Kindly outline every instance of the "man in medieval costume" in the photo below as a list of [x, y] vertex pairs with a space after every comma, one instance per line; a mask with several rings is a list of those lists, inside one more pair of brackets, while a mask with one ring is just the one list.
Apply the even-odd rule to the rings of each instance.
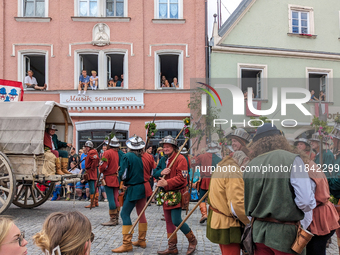
[[65, 174], [71, 174], [71, 173], [67, 171], [68, 165], [68, 152], [65, 150], [61, 150], [61, 148], [70, 147], [72, 147], [72, 144], [60, 141], [55, 133], [57, 130], [58, 132], [56, 125], [54, 124], [49, 124], [44, 134], [44, 144], [45, 148], [49, 149], [56, 157], [56, 174], [62, 175]]
[[[222, 159], [216, 154], [220, 152], [221, 148], [217, 143], [213, 142], [212, 142], [208, 145], [208, 149], [205, 154], [201, 154], [196, 158], [195, 163], [193, 166], [196, 172], [196, 168], [199, 169], [200, 173], [199, 190], [199, 195], [201, 199], [205, 194], [208, 191], [210, 182], [211, 174], [212, 174], [211, 169], [216, 167], [218, 163], [222, 160]], [[199, 205], [202, 216], [200, 220], [201, 224], [205, 222], [207, 219], [207, 209], [206, 200], [205, 198]]]
[[86, 172], [85, 173], [87, 177], [88, 182], [90, 191], [90, 203], [87, 207], [86, 205], [85, 208], [92, 208], [97, 207], [99, 206], [98, 201], [99, 194], [97, 189], [96, 188], [96, 182], [98, 177], [98, 173], [97, 168], [99, 164], [99, 156], [97, 151], [94, 147], [92, 141], [86, 141], [85, 145], [84, 146], [84, 153], [88, 155], [87, 156], [85, 160], [85, 168]]
[[[167, 194], [176, 194], [180, 192], [182, 196], [186, 191], [187, 187], [188, 165], [184, 155], [179, 154], [176, 160], [175, 159], [178, 152], [178, 147], [177, 142], [172, 136], [165, 136], [160, 143], [163, 148], [165, 156], [161, 158], [157, 167], [154, 171], [153, 176], [158, 179], [157, 186], [162, 188]], [[166, 224], [167, 233], [168, 239], [175, 230], [177, 226], [179, 226], [182, 221], [181, 214], [181, 200], [177, 198], [173, 205], [169, 205], [168, 201], [164, 202], [163, 208]], [[187, 255], [191, 254], [196, 250], [197, 240], [189, 226], [185, 222], [180, 229], [187, 238], [189, 242], [187, 253]], [[174, 235], [168, 242], [168, 248], [163, 251], [158, 251], [158, 254], [163, 255], [174, 254], [178, 254], [177, 245], [177, 235]], [[175, 160], [171, 168], [168, 168], [174, 159]]]
[[[255, 245], [255, 254], [296, 254], [291, 248], [297, 236], [299, 222], [304, 219], [305, 213], [309, 212], [316, 207], [316, 203], [311, 183], [312, 181], [309, 177], [303, 161], [299, 155], [294, 153], [293, 149], [280, 130], [270, 123], [266, 123], [258, 128], [252, 144], [250, 148], [251, 153], [250, 158], [251, 160], [243, 174], [244, 184], [244, 198], [246, 215], [253, 217], [253, 230], [252, 234]], [[249, 171], [246, 169], [255, 169], [260, 167], [260, 171]], [[279, 169], [279, 171], [269, 171], [269, 169]]]
[[[238, 128], [226, 136], [226, 138], [231, 140], [232, 144], [231, 145], [233, 151], [242, 151], [247, 155], [250, 153], [246, 147], [249, 143], [250, 136], [248, 132], [242, 128]], [[232, 157], [232, 152], [230, 156]]]
[[305, 152], [310, 159], [314, 161], [315, 157], [315, 154], [312, 149], [310, 145], [310, 141], [308, 139], [304, 138], [299, 138], [294, 141], [294, 146], [296, 146], [298, 150]]
[[103, 179], [105, 191], [106, 192], [109, 205], [109, 212], [110, 220], [105, 223], [100, 224], [106, 226], [113, 226], [118, 225], [118, 220], [119, 216], [118, 214], [120, 205], [118, 199], [119, 184], [118, 179], [118, 171], [121, 159], [118, 153], [120, 145], [119, 141], [115, 136], [110, 140], [105, 140], [105, 143], [108, 145], [109, 149], [104, 152], [100, 162], [99, 170], [103, 175]]
[[121, 216], [123, 223], [122, 231], [123, 239], [123, 244], [111, 252], [118, 253], [128, 252], [133, 250], [133, 245], [139, 246], [145, 249], [146, 243], [147, 221], [144, 212], [139, 221], [139, 236], [137, 242], [132, 242], [132, 234], [134, 233], [128, 234], [132, 226], [131, 215], [132, 210], [136, 207], [137, 214], [140, 214], [146, 203], [146, 198], [152, 194], [152, 191], [148, 181], [151, 175], [151, 171], [154, 166], [153, 157], [149, 164], [143, 162], [142, 155], [145, 143], [141, 137], [135, 135], [126, 141], [126, 145], [130, 150], [123, 157], [121, 161], [118, 177], [119, 181], [123, 181], [124, 186], [127, 187], [124, 199], [124, 205], [121, 211]]

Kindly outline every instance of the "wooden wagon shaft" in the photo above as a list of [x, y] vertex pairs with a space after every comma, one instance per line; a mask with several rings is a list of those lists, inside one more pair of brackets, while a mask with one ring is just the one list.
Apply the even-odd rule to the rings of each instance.
[[[137, 219], [132, 226], [129, 232], [129, 234], [131, 234], [139, 221], [146, 209], [151, 202], [154, 197], [156, 194], [159, 188], [158, 185], [155, 190], [152, 194], [148, 201], [147, 202], [143, 209], [139, 215]], [[167, 168], [171, 168], [179, 155], [187, 142], [189, 139], [190, 138], [186, 138], [185, 142], [183, 144], [180, 148], [177, 154], [171, 163]], [[166, 175], [163, 175], [162, 178], [165, 178]]]
[[171, 235], [168, 239], [169, 241], [172, 238], [183, 225], [192, 214], [197, 208], [202, 201], [208, 196], [208, 192], [206, 192], [204, 196], [199, 200], [195, 206], [189, 213], [186, 217], [176, 229]]

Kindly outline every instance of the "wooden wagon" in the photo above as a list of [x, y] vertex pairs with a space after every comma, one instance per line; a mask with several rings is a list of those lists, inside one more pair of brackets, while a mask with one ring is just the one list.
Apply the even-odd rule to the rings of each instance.
[[0, 214], [4, 212], [12, 203], [21, 208], [33, 208], [43, 204], [50, 196], [57, 181], [64, 183], [70, 182], [70, 178], [74, 178], [73, 181], [80, 180], [78, 175], [55, 175], [45, 176], [42, 171], [44, 160], [44, 134], [46, 125], [52, 123], [57, 125], [58, 131], [56, 132], [59, 140], [71, 143], [73, 135], [73, 125], [67, 107], [52, 101], [41, 101], [37, 102], [6, 102], [0, 103]]

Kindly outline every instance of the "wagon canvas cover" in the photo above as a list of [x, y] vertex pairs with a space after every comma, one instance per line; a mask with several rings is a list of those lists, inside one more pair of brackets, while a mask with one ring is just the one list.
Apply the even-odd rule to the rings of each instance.
[[65, 117], [71, 130], [68, 140], [72, 134], [72, 122], [67, 110], [67, 106], [61, 105], [52, 101], [41, 101], [37, 102], [0, 102], [0, 150], [6, 154], [44, 154], [44, 146], [43, 141], [46, 123], [65, 123]]

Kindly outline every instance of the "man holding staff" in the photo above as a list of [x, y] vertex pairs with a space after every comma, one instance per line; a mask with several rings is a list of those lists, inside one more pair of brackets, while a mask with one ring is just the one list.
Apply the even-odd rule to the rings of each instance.
[[[186, 160], [183, 155], [178, 155], [170, 170], [169, 166], [175, 158], [178, 151], [177, 141], [172, 136], [165, 136], [160, 144], [163, 148], [165, 156], [160, 160], [158, 165], [154, 172], [154, 177], [158, 179], [157, 186], [163, 188], [167, 192], [172, 191], [176, 192], [180, 191], [182, 195], [186, 190], [188, 171], [188, 165]], [[164, 203], [163, 207], [168, 237], [175, 231], [176, 227], [182, 222], [181, 213], [181, 203], [173, 206], [170, 206]], [[189, 226], [185, 223], [180, 229], [186, 236], [189, 242], [189, 246], [186, 255], [191, 254], [196, 250], [197, 240]], [[162, 251], [158, 251], [158, 254], [164, 255], [171, 254], [178, 254], [177, 245], [177, 235], [174, 235], [168, 242], [168, 249]], [[165, 175], [165, 178], [161, 177]]]
[[107, 140], [108, 145], [110, 146], [108, 150], [105, 151], [101, 160], [99, 168], [100, 172], [103, 173], [104, 179], [103, 178], [104, 183], [105, 191], [106, 192], [109, 204], [109, 212], [110, 220], [105, 223], [100, 224], [106, 226], [114, 226], [118, 225], [118, 207], [120, 206], [118, 200], [118, 188], [119, 190], [118, 174], [119, 164], [121, 159], [118, 152], [120, 145], [119, 140], [114, 136], [111, 140]]
[[123, 245], [111, 251], [115, 253], [121, 253], [134, 250], [132, 244], [145, 248], [146, 246], [145, 240], [147, 228], [147, 222], [144, 212], [140, 219], [139, 228], [139, 241], [132, 243], [132, 233], [129, 234], [132, 224], [130, 215], [134, 207], [136, 208], [138, 216], [146, 204], [146, 198], [152, 194], [151, 188], [148, 182], [152, 170], [153, 164], [146, 167], [143, 166], [142, 154], [145, 143], [141, 137], [133, 136], [126, 141], [126, 144], [130, 151], [123, 156], [120, 166], [119, 175], [118, 174], [119, 182], [123, 181], [125, 188], [126, 186], [124, 205], [121, 212], [121, 215], [123, 223], [122, 231], [123, 237]]

